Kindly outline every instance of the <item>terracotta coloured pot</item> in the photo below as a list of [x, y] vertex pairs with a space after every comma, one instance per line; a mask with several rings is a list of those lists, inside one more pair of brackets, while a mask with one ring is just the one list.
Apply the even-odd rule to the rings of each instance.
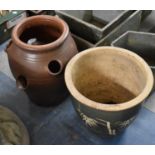
[[140, 57], [134, 53], [127, 50], [121, 48], [111, 47], [99, 47], [89, 49], [82, 52], [73, 57], [66, 67], [65, 76], [65, 81], [68, 89], [73, 99], [73, 104], [76, 110], [84, 122], [89, 127], [94, 131], [102, 135], [115, 135], [119, 133], [129, 125], [135, 118], [138, 113], [141, 104], [149, 94], [152, 88], [153, 84], [153, 76], [151, 70], [146, 62]]
[[40, 105], [46, 106], [56, 104], [61, 102], [65, 97], [67, 93], [65, 84], [64, 79], [64, 69], [68, 61], [77, 53], [77, 49], [74, 41], [69, 33], [69, 29], [66, 23], [58, 17], [54, 17], [45, 15], [37, 15], [39, 16], [30, 17], [24, 20], [14, 28], [12, 35], [12, 40], [6, 49], [8, 56], [10, 67], [14, 76], [16, 80], [17, 86], [20, 89], [24, 90], [32, 101]]

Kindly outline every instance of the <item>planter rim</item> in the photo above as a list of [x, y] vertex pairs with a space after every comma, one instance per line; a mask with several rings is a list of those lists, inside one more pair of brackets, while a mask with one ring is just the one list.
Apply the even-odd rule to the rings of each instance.
[[[20, 48], [25, 49], [32, 51], [35, 51], [35, 49], [38, 53], [38, 51], [47, 50], [50, 48], [55, 48], [63, 43], [69, 34], [69, 28], [65, 21], [64, 21], [58, 17], [54, 16], [44, 15], [36, 15], [38, 16], [34, 16], [26, 18], [23, 20], [18, 24], [14, 27], [12, 34], [12, 39], [14, 43], [20, 47]], [[53, 42], [42, 45], [30, 45], [25, 43], [19, 39], [20, 33], [19, 35], [19, 30], [22, 29], [22, 28], [25, 24], [31, 22], [29, 21], [33, 21], [34, 20], [41, 20], [48, 23], [55, 21], [53, 22], [60, 24], [60, 27], [62, 27], [63, 31], [60, 36], [59, 38], [54, 41]]]
[[[81, 103], [85, 105], [98, 110], [109, 111], [119, 111], [128, 109], [133, 107], [139, 104], [144, 101], [144, 99], [148, 96], [152, 89], [154, 80], [153, 79], [153, 75], [151, 70], [147, 63], [139, 56], [136, 54], [128, 50], [121, 48], [115, 47], [106, 46], [102, 47], [97, 47], [91, 48], [80, 53], [74, 56], [70, 61], [66, 67], [65, 74], [65, 79], [66, 85], [69, 91], [73, 97]], [[144, 88], [140, 94], [133, 99], [129, 101], [123, 103], [115, 104], [106, 104], [93, 101], [89, 99], [83, 95], [75, 88], [72, 78], [71, 72], [72, 68], [76, 61], [85, 55], [86, 55], [92, 52], [100, 50], [105, 50], [112, 49], [113, 49], [118, 52], [122, 52], [124, 56], [125, 55], [129, 55], [131, 56], [139, 62], [144, 69], [144, 70], [146, 74], [146, 83]]]

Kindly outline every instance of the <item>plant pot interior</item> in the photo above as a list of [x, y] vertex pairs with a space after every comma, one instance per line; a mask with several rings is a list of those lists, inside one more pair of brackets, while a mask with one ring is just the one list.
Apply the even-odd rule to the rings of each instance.
[[62, 35], [63, 31], [63, 26], [58, 23], [57, 22], [53, 20], [49, 21], [45, 19], [45, 21], [41, 20], [35, 21], [36, 20], [27, 22], [22, 25], [21, 24], [21, 29], [18, 30], [21, 31], [17, 33], [19, 33], [19, 37], [22, 42], [32, 45], [42, 45], [51, 43], [55, 41]]
[[120, 52], [116, 51], [113, 49], [110, 49], [106, 50], [101, 50], [88, 53], [84, 55], [73, 64], [73, 68], [71, 71], [71, 75], [73, 82], [74, 85], [79, 92], [86, 97], [96, 102], [107, 104], [117, 104], [125, 102], [131, 100], [140, 94], [144, 88], [146, 84], [146, 74], [141, 65], [139, 62], [137, 62], [135, 58], [129, 55], [125, 52]]

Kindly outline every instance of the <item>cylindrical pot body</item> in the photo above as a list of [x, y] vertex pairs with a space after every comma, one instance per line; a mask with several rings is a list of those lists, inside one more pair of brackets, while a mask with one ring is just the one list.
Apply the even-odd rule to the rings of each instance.
[[69, 33], [69, 29], [66, 23], [58, 17], [54, 17], [45, 15], [37, 15], [39, 16], [30, 17], [24, 20], [17, 25], [14, 29], [12, 33], [12, 40], [9, 44], [6, 49], [8, 56], [9, 64], [12, 72], [16, 80], [17, 87], [24, 90], [32, 101], [40, 105], [47, 106], [56, 104], [61, 102], [65, 97], [67, 93], [65, 84], [64, 79], [64, 70], [67, 63], [77, 52], [77, 49], [74, 41]]
[[68, 89], [71, 94], [73, 100], [73, 104], [76, 110], [82, 119], [89, 128], [98, 133], [104, 136], [111, 135], [109, 136], [116, 135], [125, 129], [135, 118], [138, 113], [141, 104], [144, 100], [149, 94], [152, 88], [153, 84], [153, 76], [151, 70], [145, 61], [140, 57], [134, 53], [127, 50], [120, 48], [112, 47], [108, 47], [104, 47], [92, 48], [84, 51], [78, 54], [71, 59], [66, 68], [65, 75], [65, 81]]

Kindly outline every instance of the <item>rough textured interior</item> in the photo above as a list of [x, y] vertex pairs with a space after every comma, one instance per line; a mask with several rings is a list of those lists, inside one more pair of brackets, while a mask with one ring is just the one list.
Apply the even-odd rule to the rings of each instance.
[[25, 29], [21, 34], [20, 36], [20, 40], [26, 43], [34, 45], [42, 45], [50, 43], [56, 40], [61, 36], [62, 32], [61, 28], [60, 28], [56, 25], [51, 26], [53, 25], [42, 24], [44, 25], [30, 26], [30, 27]]
[[85, 55], [74, 64], [74, 70], [72, 70], [72, 77], [74, 84], [78, 91], [86, 97], [92, 100], [97, 102], [110, 104], [127, 102], [128, 101], [134, 98], [141, 93], [144, 87], [146, 82], [146, 78], [143, 69], [140, 68], [140, 65], [132, 56], [128, 55], [126, 56], [122, 54], [124, 52], [116, 52], [111, 49], [107, 49], [109, 50], [102, 51], [102, 50], [90, 53]]

